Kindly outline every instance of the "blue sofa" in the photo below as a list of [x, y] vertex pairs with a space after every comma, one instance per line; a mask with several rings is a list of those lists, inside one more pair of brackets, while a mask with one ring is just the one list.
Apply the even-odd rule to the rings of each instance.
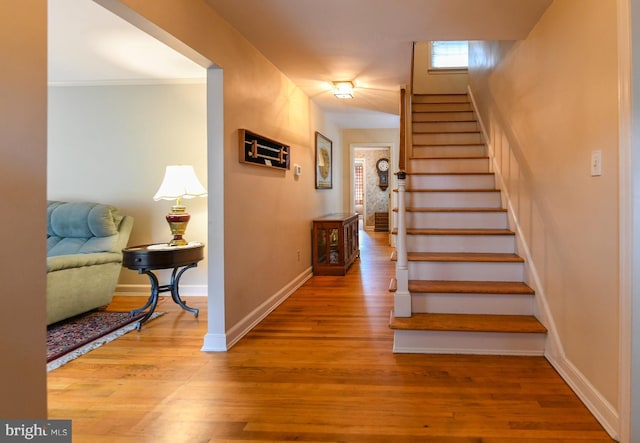
[[133, 225], [133, 217], [120, 215], [115, 207], [103, 204], [88, 202], [71, 202], [49, 201], [47, 211], [47, 325], [51, 324], [111, 303], [122, 266], [122, 249], [126, 247]]

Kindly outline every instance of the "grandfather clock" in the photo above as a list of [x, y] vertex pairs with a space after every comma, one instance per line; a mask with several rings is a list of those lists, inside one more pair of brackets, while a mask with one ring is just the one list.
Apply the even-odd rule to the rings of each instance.
[[381, 190], [385, 191], [388, 187], [389, 162], [387, 158], [382, 158], [377, 161], [376, 166], [377, 171], [379, 178], [379, 182], [378, 186], [379, 186]]

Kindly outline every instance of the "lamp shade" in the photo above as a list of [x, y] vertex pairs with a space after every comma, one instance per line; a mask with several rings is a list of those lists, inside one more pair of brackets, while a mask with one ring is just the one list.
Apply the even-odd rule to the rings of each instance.
[[184, 198], [207, 197], [207, 191], [199, 181], [195, 173], [193, 166], [189, 165], [172, 165], [167, 166], [163, 180], [158, 190], [153, 198], [155, 201], [162, 200], [171, 200]]

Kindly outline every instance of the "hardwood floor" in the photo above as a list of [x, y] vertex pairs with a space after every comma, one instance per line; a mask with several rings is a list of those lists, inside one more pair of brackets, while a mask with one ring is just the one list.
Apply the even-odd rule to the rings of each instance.
[[[361, 257], [344, 277], [314, 277], [227, 353], [204, 353], [200, 351], [206, 331], [206, 298], [187, 298], [188, 304], [202, 309], [198, 320], [164, 296], [158, 308], [167, 314], [122, 337], [48, 374], [50, 419], [73, 419], [73, 442], [269, 442], [292, 441], [317, 442], [451, 443], [484, 442], [606, 442], [612, 440], [544, 358], [392, 354], [392, 332], [388, 326], [392, 297], [387, 290], [393, 270], [386, 233], [361, 233]], [[123, 310], [139, 307], [143, 301], [140, 297], [116, 297], [111, 308]]]

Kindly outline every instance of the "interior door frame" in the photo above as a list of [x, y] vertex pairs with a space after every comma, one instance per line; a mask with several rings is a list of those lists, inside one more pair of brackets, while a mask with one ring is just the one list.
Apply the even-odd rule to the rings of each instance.
[[[369, 149], [376, 150], [387, 149], [390, 156], [388, 156], [391, 167], [389, 173], [389, 187], [387, 191], [388, 199], [389, 225], [389, 232], [392, 232], [392, 206], [393, 208], [392, 190], [396, 185], [396, 177], [393, 171], [397, 170], [397, 163], [395, 160], [397, 157], [396, 148], [397, 144], [390, 142], [365, 142], [361, 143], [350, 143], [349, 176], [349, 209], [351, 213], [355, 212], [354, 196], [355, 194], [355, 179], [354, 174], [355, 158], [355, 153], [356, 149]], [[365, 205], [364, 212], [363, 229], [366, 229], [366, 218], [367, 210]], [[365, 185], [365, 195], [366, 193], [366, 183]], [[365, 202], [366, 204], [366, 194], [365, 196]]]

